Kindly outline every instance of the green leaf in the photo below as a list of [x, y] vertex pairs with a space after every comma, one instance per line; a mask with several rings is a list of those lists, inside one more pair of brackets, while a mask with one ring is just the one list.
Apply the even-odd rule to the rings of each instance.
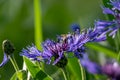
[[17, 72], [17, 76], [19, 80], [26, 80], [27, 78], [27, 72], [24, 70], [19, 70], [21, 71]]
[[14, 73], [10, 80], [17, 80], [17, 75], [18, 74]]
[[27, 58], [25, 57], [23, 57], [24, 60], [27, 68], [31, 75], [33, 79], [38, 80], [53, 80], [50, 76], [45, 73], [42, 69], [37, 66]]
[[68, 65], [67, 66], [71, 72], [71, 79], [80, 80], [81, 80], [81, 72], [80, 67], [78, 61], [78, 59], [74, 58], [68, 58]]
[[117, 59], [117, 55], [116, 52], [113, 51], [107, 48], [106, 47], [96, 43], [87, 43], [89, 44], [85, 45], [91, 49], [93, 49], [97, 51], [102, 52], [106, 55], [113, 58]]
[[16, 74], [16, 71], [11, 78], [10, 80], [19, 80], [17, 79], [22, 80], [26, 80], [27, 79], [27, 75], [26, 71], [22, 70], [19, 70]]

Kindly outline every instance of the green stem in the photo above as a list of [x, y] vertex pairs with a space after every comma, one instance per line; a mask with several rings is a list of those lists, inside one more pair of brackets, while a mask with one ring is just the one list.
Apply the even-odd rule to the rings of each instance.
[[38, 0], [34, 0], [34, 17], [35, 31], [35, 44], [39, 50], [40, 48], [41, 50], [40, 43], [41, 41], [42, 43], [42, 22], [41, 17], [42, 19], [41, 14], [41, 4], [40, 6], [41, 3], [40, 2], [42, 1]]
[[84, 69], [81, 64], [79, 60], [79, 63], [81, 71], [81, 80], [86, 80], [85, 75]]
[[61, 68], [63, 75], [65, 79], [66, 80], [70, 80], [69, 77], [67, 70], [64, 68], [66, 67], [62, 68]]
[[[34, 28], [35, 32], [34, 30], [35, 34], [34, 32], [35, 38], [35, 43], [36, 47], [40, 50], [42, 50], [41, 46], [40, 45], [41, 41], [42, 43], [42, 22], [41, 18], [42, 20], [41, 11], [41, 0], [34, 0]], [[37, 66], [40, 67], [38, 63], [37, 62]], [[42, 70], [44, 67], [42, 66]], [[40, 64], [42, 65], [44, 64]]]
[[19, 69], [15, 60], [13, 55], [11, 56], [9, 56], [11, 62], [16, 72], [20, 71], [19, 70]]
[[119, 51], [117, 59], [119, 64], [120, 61], [120, 51]]

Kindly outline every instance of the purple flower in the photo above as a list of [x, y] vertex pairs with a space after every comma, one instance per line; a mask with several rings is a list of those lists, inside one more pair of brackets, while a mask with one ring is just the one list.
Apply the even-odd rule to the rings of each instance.
[[116, 63], [112, 64], [108, 63], [110, 64], [104, 64], [106, 65], [102, 66], [102, 70], [104, 74], [111, 78], [113, 79], [111, 80], [120, 80], [120, 66]]
[[80, 32], [80, 28], [79, 27], [75, 25], [74, 27], [74, 25], [72, 26], [74, 30], [73, 31], [75, 32], [67, 34], [64, 36], [59, 36], [59, 40], [62, 44], [63, 46], [63, 44], [67, 46], [64, 46], [67, 48], [63, 49], [67, 52], [73, 52], [75, 56], [79, 59], [80, 59], [81, 65], [89, 72], [93, 74], [100, 74], [101, 72], [101, 67], [97, 64], [93, 62], [90, 61], [86, 53], [86, 49], [85, 44], [89, 42], [100, 42], [106, 40], [106, 33], [108, 33], [104, 30], [101, 30], [101, 32], [98, 31], [98, 29], [96, 29], [96, 27], [92, 29], [92, 28], [89, 29], [85, 31], [85, 30]]
[[101, 29], [97, 29], [96, 27], [94, 28], [90, 28], [86, 30], [82, 31], [80, 31], [80, 29], [79, 25], [74, 25], [76, 24], [72, 25], [73, 31], [74, 32], [58, 36], [56, 42], [52, 40], [47, 40], [44, 42], [42, 44], [43, 51], [39, 51], [33, 44], [31, 47], [27, 47], [27, 49], [23, 49], [21, 55], [25, 56], [32, 59], [32, 60], [43, 61], [47, 63], [48, 64], [52, 63], [54, 65], [64, 66], [60, 64], [62, 64], [66, 65], [67, 63], [67, 59], [66, 59], [64, 54], [69, 54], [69, 52], [73, 52], [76, 58], [80, 59], [81, 63], [83, 66], [84, 67], [85, 67], [88, 72], [96, 74], [94, 73], [100, 73], [100, 67], [95, 63], [91, 62], [88, 58], [89, 57], [85, 57], [86, 53], [86, 49], [85, 44], [89, 42], [100, 42], [106, 40], [106, 34], [108, 31], [103, 28]]
[[[80, 26], [77, 24], [72, 25], [73, 32], [67, 34], [63, 34], [59, 36], [57, 36], [57, 40], [56, 42], [52, 40], [47, 40], [41, 44], [43, 49], [44, 50], [40, 51], [33, 45], [26, 48], [28, 49], [24, 49], [23, 48], [21, 56], [22, 55], [32, 59], [33, 60], [39, 61], [43, 61], [48, 64], [52, 63], [53, 65], [57, 65], [61, 67], [61, 66], [63, 67], [65, 66], [62, 66], [67, 64], [67, 60], [64, 54], [69, 54], [69, 52], [73, 52], [74, 56], [79, 59], [82, 66], [89, 72], [93, 74], [101, 74], [102, 72], [102, 67], [97, 64], [89, 60], [88, 55], [86, 52], [86, 48], [85, 44], [87, 44], [89, 42], [101, 42], [106, 40], [106, 36], [108, 33], [110, 37], [111, 35], [113, 38], [120, 27], [120, 13], [119, 15], [120, 9], [120, 1], [115, 0], [111, 0], [110, 6], [111, 5], [114, 7], [110, 8], [103, 7], [103, 13], [106, 14], [110, 14], [114, 16], [116, 18], [112, 21], [109, 21], [99, 20], [95, 22], [95, 26], [94, 28], [90, 28], [82, 31], [80, 31]], [[64, 65], [61, 65], [62, 64]], [[106, 73], [107, 75], [107, 72]]]
[[46, 41], [42, 43], [42, 45], [43, 51], [39, 51], [33, 44], [31, 47], [27, 47], [27, 49], [23, 49], [22, 52], [21, 56], [22, 55], [32, 59], [32, 60], [43, 61], [44, 61], [48, 64], [50, 64], [52, 60], [52, 58], [54, 58], [53, 65], [54, 65], [58, 62], [59, 62], [60, 59], [64, 56], [62, 47], [60, 43], [56, 43], [56, 42], [50, 40], [46, 40]]
[[[109, 36], [112, 36], [114, 38], [116, 33], [120, 27], [119, 24], [120, 26], [120, 1], [118, 0], [110, 0], [110, 3], [109, 4], [113, 7], [111, 8], [102, 7], [103, 9], [103, 13], [105, 14], [109, 14], [114, 16], [114, 20], [112, 21], [104, 21], [100, 20], [96, 21], [95, 25], [97, 29], [108, 30], [106, 31], [111, 33], [109, 33]], [[106, 29], [106, 28], [107, 28], [108, 29]]]

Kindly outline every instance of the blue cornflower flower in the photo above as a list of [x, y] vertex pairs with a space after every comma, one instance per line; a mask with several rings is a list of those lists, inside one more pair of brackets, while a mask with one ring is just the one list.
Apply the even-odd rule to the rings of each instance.
[[112, 63], [108, 63], [102, 66], [102, 70], [104, 74], [111, 78], [113, 79], [111, 80], [120, 80], [120, 68], [119, 64], [115, 62], [116, 63], [110, 64]]
[[63, 44], [61, 45], [65, 45], [65, 50], [68, 54], [68, 52], [73, 52], [76, 58], [77, 57], [79, 59], [83, 67], [86, 68], [87, 71], [93, 74], [100, 74], [101, 72], [101, 67], [97, 64], [93, 62], [91, 62], [87, 56], [88, 54], [86, 53], [86, 49], [85, 44], [89, 42], [100, 42], [106, 40], [106, 33], [108, 32], [103, 31], [99, 32], [98, 29], [94, 28], [93, 29], [91, 28], [85, 31], [81, 31], [80, 33], [80, 27], [79, 29], [78, 25], [76, 25], [78, 26], [74, 25], [72, 26], [74, 30], [73, 31], [75, 32], [67, 34], [63, 36], [64, 35], [59, 36], [58, 38], [59, 40], [57, 41], [59, 41]]
[[[108, 33], [110, 37], [111, 35], [113, 38], [120, 27], [120, 13], [119, 15], [120, 9], [120, 1], [115, 0], [111, 0], [110, 6], [111, 4], [113, 7], [112, 9], [103, 7], [103, 12], [106, 14], [110, 14], [114, 16], [115, 18], [115, 20], [111, 21], [104, 21], [102, 20], [96, 21], [95, 26], [94, 28], [90, 28], [86, 30], [80, 31], [80, 26], [77, 24], [72, 25], [73, 33], [64, 34], [57, 37], [57, 42], [51, 40], [47, 40], [44, 42], [42, 44], [43, 51], [39, 51], [34, 45], [27, 47], [27, 49], [23, 49], [21, 55], [25, 56], [32, 59], [32, 60], [43, 61], [47, 63], [48, 64], [53, 63], [51, 64], [56, 65], [60, 67], [64, 67], [67, 63], [67, 60], [64, 54], [68, 54], [69, 52], [73, 52], [75, 57], [77, 57], [80, 61], [83, 67], [89, 72], [93, 74], [98, 74], [102, 73], [102, 67], [97, 64], [89, 60], [88, 55], [86, 52], [86, 48], [85, 44], [89, 42], [99, 42], [104, 41], [106, 40], [106, 36]], [[62, 64], [64, 65], [61, 65]]]
[[65, 36], [60, 36], [59, 39], [59, 41], [60, 39], [63, 44], [66, 44], [66, 50], [65, 51], [71, 52], [75, 52], [77, 50], [81, 51], [85, 44], [89, 42], [98, 42], [106, 40], [106, 32], [103, 31], [99, 32], [98, 29], [94, 28], [93, 29], [91, 28], [85, 31], [85, 30], [80, 32], [79, 28], [80, 29], [78, 26], [76, 29], [76, 25], [73, 31], [75, 32], [71, 33], [70, 33]]
[[12, 43], [8, 40], [4, 40], [2, 46], [4, 54], [3, 60], [0, 65], [0, 67], [4, 66], [9, 60], [11, 53], [12, 55], [15, 49]]
[[[50, 65], [51, 61], [53, 65], [61, 66], [59, 67], [63, 66], [59, 64], [61, 59], [64, 59], [65, 58], [63, 48], [62, 50], [62, 46], [61, 43], [57, 43], [54, 41], [47, 39], [49, 40], [47, 40], [44, 42], [42, 44], [43, 51], [39, 51], [34, 45], [27, 47], [27, 49], [23, 49], [22, 52], [22, 54], [20, 55], [25, 56], [32, 59], [32, 60], [41, 61], [45, 61], [48, 65], [49, 63]], [[54, 61], [52, 62], [52, 58], [54, 58]], [[63, 64], [66, 65], [66, 63]]]
[[[48, 64], [52, 63], [54, 65], [65, 67], [64, 66], [62, 66], [67, 64], [67, 60], [64, 54], [68, 54], [69, 52], [73, 52], [76, 58], [80, 59], [80, 60], [83, 66], [91, 73], [100, 73], [100, 69], [98, 65], [95, 63], [91, 62], [88, 58], [89, 57], [85, 58], [85, 54], [86, 56], [87, 54], [85, 50], [86, 50], [85, 44], [89, 42], [100, 42], [106, 40], [106, 33], [108, 33], [104, 30], [97, 29], [96, 27], [94, 28], [90, 28], [86, 30], [82, 31], [80, 31], [80, 29], [79, 25], [74, 25], [72, 26], [73, 30], [73, 33], [70, 33], [58, 36], [57, 38], [57, 42], [50, 40], [49, 39], [42, 43], [42, 45], [43, 51], [39, 51], [33, 44], [31, 47], [27, 47], [27, 49], [23, 49], [21, 55], [25, 56], [32, 59], [32, 60], [43, 61], [47, 63]], [[89, 64], [91, 65], [90, 68], [88, 68]], [[63, 65], [61, 65], [62, 63]]]
[[[109, 36], [112, 36], [114, 38], [116, 33], [120, 27], [119, 24], [120, 26], [120, 1], [118, 0], [110, 0], [110, 3], [108, 4], [112, 5], [112, 8], [101, 7], [103, 8], [103, 13], [105, 14], [109, 14], [114, 16], [114, 20], [110, 21], [98, 20], [98, 22], [97, 20], [95, 24], [96, 28], [104, 30], [111, 33], [109, 33]], [[106, 28], [107, 28], [107, 29], [106, 30]]]

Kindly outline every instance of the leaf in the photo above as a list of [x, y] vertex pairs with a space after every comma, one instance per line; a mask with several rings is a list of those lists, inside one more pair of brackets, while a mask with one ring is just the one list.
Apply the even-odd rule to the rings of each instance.
[[70, 74], [72, 75], [71, 78], [77, 80], [81, 80], [81, 72], [80, 67], [78, 61], [78, 59], [74, 58], [68, 58], [68, 65], [67, 66], [72, 73]]
[[97, 51], [102, 52], [106, 55], [113, 58], [117, 59], [117, 55], [116, 52], [113, 51], [107, 48], [106, 47], [96, 43], [87, 43], [89, 44], [85, 45], [91, 49], [93, 49]]
[[16, 71], [11, 78], [10, 80], [19, 80], [17, 79], [22, 80], [26, 80], [27, 79], [27, 75], [26, 71], [22, 70], [19, 70], [16, 74]]
[[17, 75], [18, 74], [14, 73], [10, 80], [17, 80]]
[[53, 80], [50, 76], [45, 73], [42, 69], [37, 66], [27, 58], [25, 57], [23, 57], [24, 60], [27, 68], [31, 75], [33, 79], [38, 80]]
[[17, 76], [19, 80], [26, 80], [27, 78], [27, 72], [24, 70], [19, 70], [21, 71], [17, 72]]

